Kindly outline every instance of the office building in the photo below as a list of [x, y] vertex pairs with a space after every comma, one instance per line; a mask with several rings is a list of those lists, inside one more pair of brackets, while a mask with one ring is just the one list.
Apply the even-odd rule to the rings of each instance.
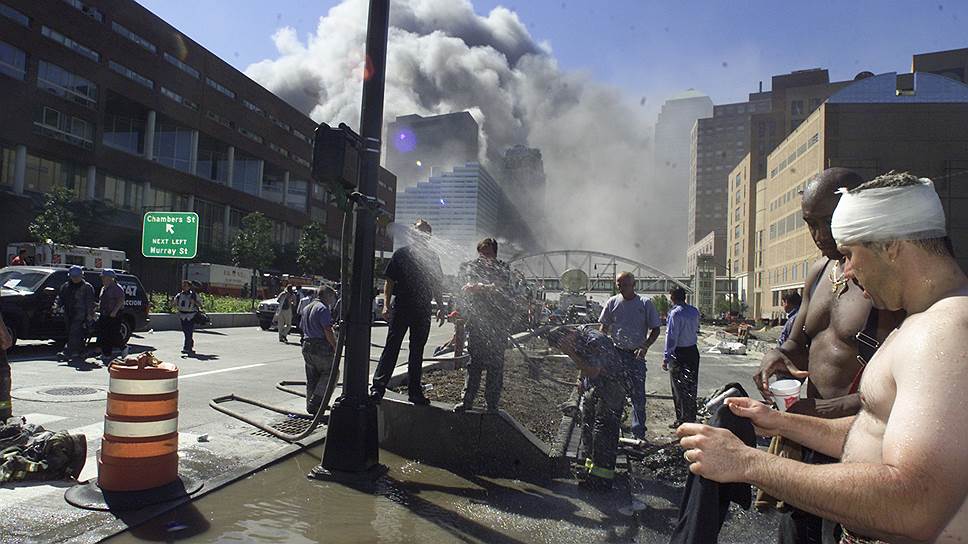
[[546, 181], [541, 154], [540, 150], [531, 148], [521, 145], [517, 145], [507, 150], [503, 159], [503, 164], [501, 182], [504, 194], [531, 230], [539, 233], [545, 225], [546, 215]]
[[918, 54], [913, 55], [911, 72], [926, 72], [940, 75], [963, 82], [968, 84], [968, 52], [968, 48]]
[[472, 162], [479, 161], [480, 146], [479, 139], [479, 126], [468, 111], [450, 113], [425, 117], [415, 114], [397, 117], [395, 121], [388, 124], [386, 132], [385, 166], [396, 175], [398, 184], [401, 188], [408, 187], [425, 180], [438, 171], [443, 171]]
[[[260, 211], [272, 222], [274, 243], [292, 255], [302, 227], [312, 220], [327, 224], [331, 247], [338, 247], [342, 213], [332, 205], [323, 186], [310, 178], [315, 122], [135, 2], [128, 0], [84, 0], [54, 1], [0, 0], [0, 90], [4, 104], [0, 112], [0, 213], [4, 219], [0, 245], [28, 239], [27, 226], [42, 206], [43, 195], [58, 186], [71, 189], [79, 203], [83, 244], [126, 250], [132, 268], [150, 289], [170, 289], [173, 275], [177, 279], [178, 261], [141, 258], [141, 216], [148, 210], [193, 211], [199, 213], [199, 260], [229, 262], [229, 246], [245, 214]], [[396, 179], [382, 170], [378, 197], [392, 213]], [[376, 247], [389, 249], [391, 241], [384, 235]]]
[[727, 208], [728, 212], [727, 221], [726, 266], [737, 285], [736, 297], [738, 305], [749, 306], [749, 299], [753, 291], [752, 280], [752, 272], [754, 268], [754, 236], [756, 205], [755, 185], [751, 181], [751, 156], [749, 152], [729, 174], [727, 190], [728, 202]]
[[767, 158], [768, 176], [758, 183], [757, 216], [762, 205], [762, 243], [757, 243], [753, 311], [756, 317], [768, 318], [781, 316], [780, 296], [785, 292], [803, 289], [809, 267], [820, 255], [802, 219], [799, 193], [810, 178], [830, 167], [849, 167], [867, 180], [894, 169], [933, 179], [946, 213], [948, 231], [962, 268], [968, 267], [968, 195], [959, 188], [968, 177], [968, 85], [936, 74], [916, 72], [912, 74], [888, 73], [861, 79], [835, 93], [796, 128]]
[[[714, 110], [711, 99], [700, 92], [691, 89], [667, 100], [662, 106], [656, 121], [653, 147], [654, 177], [646, 195], [650, 201], [659, 202], [668, 217], [685, 217], [689, 208], [689, 203], [692, 196], [689, 189], [690, 175], [690, 150], [693, 129], [697, 119], [710, 116]], [[669, 233], [671, 246], [685, 248], [695, 242], [693, 238], [694, 233], [681, 229], [672, 229]], [[669, 259], [673, 270], [681, 269], [683, 264], [681, 260], [673, 257]]]

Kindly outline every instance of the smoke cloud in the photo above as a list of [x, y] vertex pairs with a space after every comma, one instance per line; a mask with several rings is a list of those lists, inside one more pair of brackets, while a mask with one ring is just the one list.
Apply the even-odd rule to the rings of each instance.
[[[385, 102], [385, 122], [407, 114], [434, 115], [468, 109], [481, 126], [482, 160], [492, 175], [500, 176], [500, 158], [507, 148], [518, 143], [541, 149], [548, 186], [546, 237], [548, 248], [595, 249], [639, 260], [676, 274], [686, 249], [672, 246], [664, 232], [685, 228], [686, 217], [664, 217], [665, 200], [682, 193], [662, 188], [651, 179], [651, 131], [637, 97], [628, 96], [619, 90], [591, 80], [587, 75], [560, 69], [549, 44], [537, 43], [515, 12], [499, 6], [485, 16], [476, 14], [470, 0], [399, 0], [392, 3]], [[282, 28], [273, 37], [280, 56], [252, 64], [245, 73], [318, 121], [358, 126], [363, 66], [367, 1], [345, 0], [319, 19], [317, 29], [302, 42], [292, 28]]]

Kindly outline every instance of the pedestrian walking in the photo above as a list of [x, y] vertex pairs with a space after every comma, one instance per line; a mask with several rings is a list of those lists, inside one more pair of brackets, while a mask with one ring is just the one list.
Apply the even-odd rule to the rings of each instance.
[[94, 317], [94, 311], [97, 300], [92, 286], [84, 280], [82, 268], [78, 266], [72, 266], [68, 272], [68, 280], [60, 288], [56, 303], [57, 307], [63, 310], [68, 339], [64, 353], [69, 365], [84, 363], [86, 354], [86, 344]]
[[287, 336], [289, 331], [292, 326], [294, 312], [298, 303], [294, 288], [287, 282], [285, 282], [282, 290], [277, 298], [277, 307], [276, 316], [279, 342], [287, 343]]
[[316, 413], [325, 399], [326, 383], [321, 381], [323, 377], [328, 377], [333, 368], [336, 341], [332, 326], [333, 322], [331, 308], [336, 299], [336, 292], [330, 287], [320, 286], [314, 298], [303, 308], [300, 321], [303, 333], [302, 352], [304, 358], [306, 378], [306, 410], [311, 415]]
[[669, 427], [676, 428], [683, 423], [694, 423], [696, 419], [696, 402], [700, 357], [697, 345], [700, 317], [698, 309], [686, 303], [686, 294], [682, 286], [670, 289], [669, 294], [673, 305], [668, 315], [663, 365], [663, 370], [669, 371], [674, 404], [677, 420]]
[[647, 367], [646, 362], [647, 351], [655, 342], [659, 336], [660, 321], [658, 312], [650, 299], [635, 292], [635, 278], [630, 272], [624, 271], [616, 275], [616, 287], [620, 293], [607, 300], [599, 317], [602, 332], [608, 335], [622, 354], [625, 362], [631, 372], [630, 392], [633, 409], [631, 431], [634, 437], [644, 440], [647, 430], [645, 384]]
[[441, 283], [442, 273], [439, 258], [429, 243], [432, 232], [431, 224], [419, 218], [413, 225], [413, 243], [394, 251], [385, 271], [385, 279], [383, 317], [388, 323], [386, 344], [374, 374], [371, 389], [371, 399], [377, 402], [382, 398], [397, 361], [404, 336], [409, 332], [408, 381], [408, 396], [411, 403], [425, 406], [430, 402], [424, 395], [421, 382], [422, 374], [423, 352], [431, 329], [432, 300], [436, 300], [438, 307], [438, 318], [442, 313]]
[[115, 347], [122, 353], [124, 348], [124, 342], [121, 332], [121, 322], [120, 311], [124, 308], [125, 296], [123, 288], [118, 285], [116, 272], [111, 269], [104, 269], [101, 274], [102, 288], [99, 296], [98, 341], [101, 352], [102, 361], [107, 364], [111, 361]]
[[11, 371], [6, 351], [12, 347], [13, 341], [12, 337], [3, 320], [0, 314], [0, 424], [5, 423], [7, 419], [12, 418], [11, 379]]
[[202, 301], [200, 295], [194, 290], [192, 282], [185, 279], [182, 283], [182, 289], [174, 298], [173, 304], [177, 308], [179, 315], [181, 327], [184, 337], [184, 341], [182, 353], [194, 355], [194, 344], [193, 335], [195, 324], [194, 319], [202, 309]]
[[584, 485], [594, 489], [610, 489], [614, 479], [621, 419], [629, 384], [629, 370], [622, 352], [616, 348], [612, 340], [593, 325], [559, 326], [546, 333], [548, 344], [570, 357], [581, 371], [583, 385], [582, 436], [579, 460], [584, 458]]
[[463, 284], [460, 311], [466, 320], [465, 328], [468, 336], [468, 350], [470, 357], [466, 373], [462, 401], [454, 406], [454, 411], [461, 412], [471, 409], [479, 389], [482, 374], [486, 369], [485, 393], [485, 409], [489, 412], [497, 412], [503, 385], [503, 372], [506, 350], [510, 329], [513, 294], [510, 267], [505, 263], [497, 259], [498, 243], [494, 238], [485, 238], [477, 244], [478, 258], [461, 265], [459, 273], [459, 283]]

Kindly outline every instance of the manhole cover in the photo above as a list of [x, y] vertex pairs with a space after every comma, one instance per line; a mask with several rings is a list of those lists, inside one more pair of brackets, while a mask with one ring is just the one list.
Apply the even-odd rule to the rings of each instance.
[[42, 393], [49, 395], [62, 396], [72, 396], [87, 395], [99, 393], [100, 390], [89, 387], [57, 387], [55, 388], [50, 388], [42, 391]]
[[11, 396], [16, 399], [40, 402], [53, 402], [57, 403], [68, 402], [101, 401], [106, 399], [108, 387], [99, 385], [65, 385], [50, 385], [19, 388], [12, 391]]
[[[268, 426], [285, 433], [290, 434], [300, 434], [310, 427], [311, 420], [304, 417], [296, 416], [297, 417], [287, 418], [273, 422], [268, 423]], [[262, 430], [258, 430], [252, 433], [255, 436], [273, 437], [267, 432]]]

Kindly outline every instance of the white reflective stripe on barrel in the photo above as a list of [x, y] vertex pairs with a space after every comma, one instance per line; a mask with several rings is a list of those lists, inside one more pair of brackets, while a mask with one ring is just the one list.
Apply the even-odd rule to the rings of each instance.
[[116, 394], [137, 395], [149, 395], [170, 393], [177, 391], [177, 378], [152, 380], [140, 380], [112, 378], [109, 383], [109, 391]]
[[169, 434], [177, 431], [177, 417], [159, 421], [143, 422], [134, 422], [116, 421], [105, 418], [104, 434], [118, 437], [133, 438], [138, 438], [158, 436]]

